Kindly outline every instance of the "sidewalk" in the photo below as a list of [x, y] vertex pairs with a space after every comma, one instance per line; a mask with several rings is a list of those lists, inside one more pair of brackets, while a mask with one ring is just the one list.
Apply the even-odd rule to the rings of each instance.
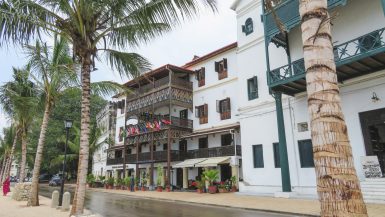
[[[130, 192], [126, 190], [108, 190], [100, 188], [93, 188], [88, 190], [99, 192], [122, 194], [142, 198], [162, 200], [178, 202], [192, 203], [236, 208], [282, 213], [309, 216], [319, 216], [320, 210], [319, 202], [317, 200], [297, 199], [290, 199], [267, 197], [249, 196], [232, 193], [206, 194], [200, 194], [192, 192], [160, 192], [150, 191], [140, 192], [142, 191], [134, 192]], [[367, 204], [369, 216], [378, 217], [385, 216], [385, 204]]]
[[0, 194], [0, 217], [68, 217], [70, 212], [63, 212], [59, 210], [54, 209], [50, 207], [51, 202], [50, 199], [43, 197], [39, 197], [40, 206], [36, 207], [26, 207], [27, 201], [21, 201], [19, 202], [11, 199], [11, 194], [7, 194], [9, 195], [5, 197]]

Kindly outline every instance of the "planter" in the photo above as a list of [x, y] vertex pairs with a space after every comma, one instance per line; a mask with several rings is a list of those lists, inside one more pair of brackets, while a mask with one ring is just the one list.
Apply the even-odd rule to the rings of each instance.
[[229, 191], [227, 189], [223, 188], [220, 188], [218, 189], [219, 193], [228, 193]]
[[113, 186], [112, 185], [108, 185], [108, 189], [113, 189]]
[[197, 189], [197, 193], [202, 194], [203, 193], [203, 189]]
[[134, 189], [135, 191], [139, 191], [139, 189], [136, 185]]
[[209, 186], [208, 188], [208, 192], [211, 194], [215, 194], [217, 191], [217, 186]]
[[108, 189], [108, 185], [105, 184], [104, 187], [106, 189]]
[[170, 187], [166, 187], [166, 191], [168, 192], [172, 192], [171, 191]]
[[146, 191], [146, 188], [145, 187], [141, 187], [141, 191]]
[[158, 186], [157, 188], [157, 192], [162, 192], [162, 190], [163, 190], [161, 186]]
[[236, 186], [232, 186], [232, 192], [237, 192], [237, 187]]

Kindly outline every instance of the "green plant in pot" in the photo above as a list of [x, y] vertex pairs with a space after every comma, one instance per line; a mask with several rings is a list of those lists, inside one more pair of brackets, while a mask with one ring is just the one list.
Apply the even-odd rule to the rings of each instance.
[[144, 191], [145, 191], [145, 187], [147, 184], [146, 171], [142, 171], [141, 178], [142, 176], [141, 183], [141, 190]]
[[135, 191], [138, 191], [139, 189], [140, 177], [135, 177]]
[[236, 183], [237, 185], [237, 180], [236, 176], [232, 176], [230, 179], [232, 187], [232, 192], [236, 192], [237, 191], [237, 187]]
[[122, 179], [118, 178], [116, 179], [115, 180], [115, 189], [121, 189], [122, 181]]
[[163, 169], [162, 165], [158, 164], [157, 169], [157, 190], [158, 192], [162, 192], [162, 185], [163, 173]]
[[114, 178], [113, 177], [109, 177], [107, 180], [107, 187], [108, 189], [112, 189], [112, 188], [114, 184]]
[[128, 177], [125, 177], [123, 180], [123, 185], [129, 190], [130, 189], [130, 185], [131, 181], [129, 180], [132, 178]]
[[201, 179], [196, 181], [196, 186], [198, 194], [199, 193], [203, 193], [204, 191], [205, 183], [206, 181], [204, 177], [202, 175]]
[[209, 182], [209, 186], [208, 189], [209, 193], [213, 194], [217, 192], [217, 186], [214, 185], [214, 181], [218, 179], [219, 177], [219, 170], [215, 169], [208, 169], [203, 172], [204, 179], [208, 181]]
[[91, 173], [92, 174], [88, 174], [86, 180], [87, 183], [89, 187], [93, 187], [96, 180], [95, 176]]

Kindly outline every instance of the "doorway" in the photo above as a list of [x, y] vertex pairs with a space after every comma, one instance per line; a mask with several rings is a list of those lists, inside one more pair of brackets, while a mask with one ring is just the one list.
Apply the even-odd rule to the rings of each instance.
[[229, 164], [222, 164], [220, 165], [221, 175], [221, 181], [223, 181], [230, 180], [231, 176], [231, 168]]
[[374, 110], [360, 113], [359, 115], [365, 144], [366, 151], [366, 155], [369, 156], [374, 155], [378, 157], [378, 158], [382, 173], [384, 174], [385, 168], [385, 108], [382, 109]]
[[177, 168], [176, 171], [176, 185], [178, 188], [182, 188], [183, 186], [183, 169], [181, 168]]

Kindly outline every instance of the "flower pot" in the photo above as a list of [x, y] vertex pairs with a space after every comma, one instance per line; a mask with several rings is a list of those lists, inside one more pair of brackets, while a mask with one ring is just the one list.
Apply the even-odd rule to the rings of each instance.
[[211, 194], [215, 194], [217, 191], [217, 186], [209, 186], [208, 188], [208, 192]]
[[160, 186], [157, 187], [157, 192], [162, 192], [162, 187]]
[[134, 189], [136, 191], [138, 191], [139, 189], [136, 185]]
[[166, 187], [166, 191], [168, 192], [172, 192], [171, 191], [170, 187]]
[[108, 185], [108, 189], [113, 189], [113, 186], [112, 185]]
[[104, 185], [105, 189], [108, 189], [108, 185], [104, 184], [106, 185]]
[[141, 187], [141, 191], [145, 191], [146, 190], [145, 187]]
[[203, 192], [203, 190], [201, 189], [197, 189], [197, 193], [202, 194]]
[[236, 192], [237, 191], [237, 187], [236, 186], [232, 186], [232, 192]]

